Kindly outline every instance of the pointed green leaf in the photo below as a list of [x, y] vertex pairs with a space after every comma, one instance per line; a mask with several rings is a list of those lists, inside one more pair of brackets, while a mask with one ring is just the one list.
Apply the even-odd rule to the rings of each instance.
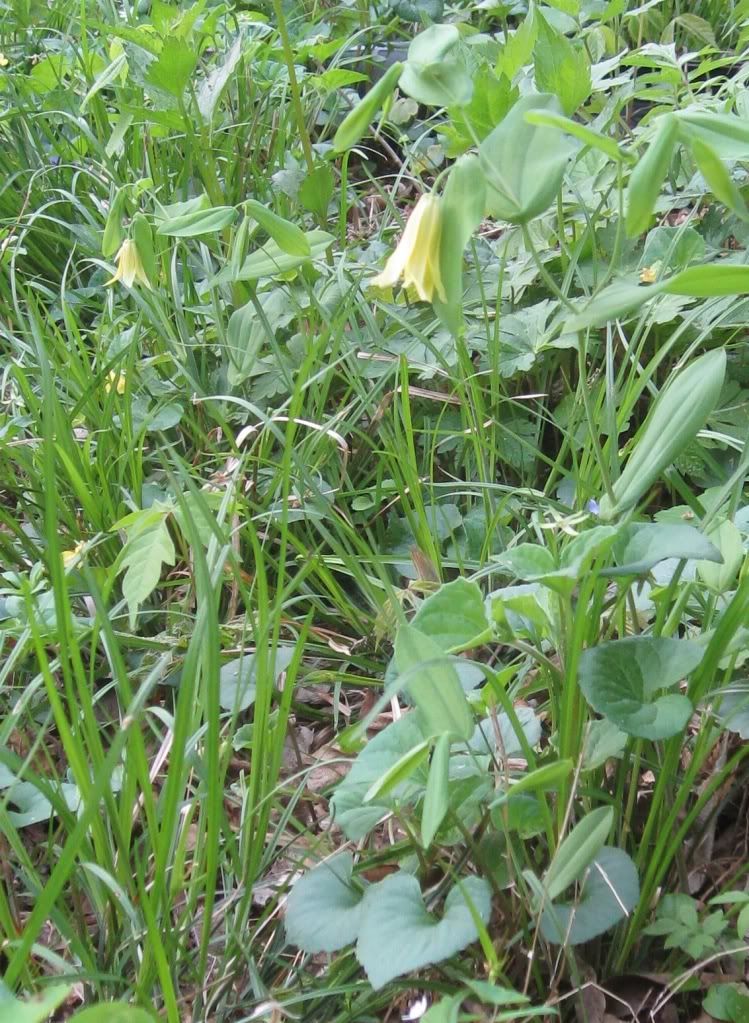
[[603, 847], [591, 862], [575, 904], [545, 904], [541, 920], [541, 932], [545, 940], [553, 943], [575, 946], [589, 941], [613, 927], [628, 915], [639, 901], [639, 882], [636, 867], [625, 851], [615, 848]]
[[423, 848], [429, 848], [447, 812], [449, 805], [449, 778], [450, 736], [444, 733], [437, 741], [430, 765], [421, 822], [421, 837]]
[[669, 169], [678, 133], [678, 122], [672, 114], [668, 114], [659, 119], [657, 132], [630, 176], [627, 191], [627, 205], [625, 222], [627, 234], [631, 237], [635, 237], [647, 229], [663, 184]]
[[441, 203], [442, 228], [440, 242], [440, 271], [446, 297], [445, 303], [436, 296], [433, 303], [435, 310], [447, 327], [455, 334], [459, 332], [463, 322], [463, 273], [464, 251], [484, 215], [486, 186], [480, 163], [476, 155], [467, 155], [458, 159], [450, 172]]
[[398, 83], [404, 66], [400, 61], [390, 67], [385, 74], [361, 100], [346, 116], [336, 132], [333, 142], [333, 146], [336, 152], [340, 153], [351, 148], [363, 137], [375, 116], [392, 93]]
[[466, 741], [474, 734], [474, 721], [457, 673], [451, 662], [437, 643], [413, 627], [406, 625], [399, 629], [395, 645], [395, 658], [398, 671], [407, 690], [417, 708], [424, 733], [427, 737], [447, 733]]
[[267, 233], [277, 244], [282, 251], [292, 256], [309, 258], [311, 254], [310, 240], [298, 226], [282, 218], [257, 201], [250, 199], [245, 201], [244, 206], [247, 213], [254, 218]]
[[601, 807], [586, 815], [564, 840], [558, 848], [544, 878], [544, 888], [549, 899], [553, 900], [583, 875], [585, 870], [602, 848], [610, 831], [614, 818], [614, 811], [612, 807]]

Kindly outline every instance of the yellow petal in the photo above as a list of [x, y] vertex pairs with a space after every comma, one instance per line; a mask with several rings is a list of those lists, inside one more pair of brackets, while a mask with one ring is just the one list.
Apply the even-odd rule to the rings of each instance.
[[438, 249], [441, 222], [438, 196], [424, 193], [420, 198], [408, 219], [402, 236], [381, 273], [371, 280], [371, 285], [382, 288], [392, 287], [402, 278], [406, 286], [413, 285], [420, 300], [431, 301], [435, 286], [432, 260], [435, 254], [430, 252], [430, 246], [436, 243]]

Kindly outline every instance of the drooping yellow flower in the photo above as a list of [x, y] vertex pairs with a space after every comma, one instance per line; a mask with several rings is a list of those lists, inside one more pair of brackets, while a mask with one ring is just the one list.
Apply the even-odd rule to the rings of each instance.
[[382, 272], [372, 279], [371, 284], [380, 288], [391, 288], [402, 279], [405, 287], [413, 287], [421, 301], [431, 302], [435, 294], [445, 303], [446, 297], [440, 271], [440, 243], [442, 228], [442, 215], [439, 196], [426, 194], [420, 197], [408, 220], [402, 236], [396, 248], [389, 258]]
[[64, 567], [67, 568], [72, 567], [77, 561], [84, 547], [84, 542], [80, 541], [73, 549], [67, 550], [62, 552], [62, 558]]
[[126, 239], [122, 244], [116, 256], [117, 269], [114, 275], [106, 284], [109, 285], [119, 281], [131, 288], [136, 280], [150, 290], [151, 284], [146, 274], [135, 242], [131, 239]]
[[105, 382], [105, 389], [106, 393], [110, 393], [113, 388], [115, 389], [117, 394], [121, 395], [124, 394], [126, 385], [126, 377], [124, 373], [121, 372], [109, 371], [108, 378]]

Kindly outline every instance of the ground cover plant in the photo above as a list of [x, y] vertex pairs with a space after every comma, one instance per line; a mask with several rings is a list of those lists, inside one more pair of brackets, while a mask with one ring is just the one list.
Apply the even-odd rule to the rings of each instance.
[[749, 3], [708, 0], [521, 0], [137, 3], [1, 0], [0, 10], [0, 1023], [301, 1020], [359, 1023], [381, 1020], [745, 1021], [749, 1019], [748, 576], [749, 238]]

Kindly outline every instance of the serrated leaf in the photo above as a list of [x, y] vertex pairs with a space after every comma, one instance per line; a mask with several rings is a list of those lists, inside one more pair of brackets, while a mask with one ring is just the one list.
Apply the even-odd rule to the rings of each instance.
[[578, 678], [580, 687], [590, 706], [630, 735], [653, 740], [667, 738], [680, 732], [691, 716], [692, 706], [688, 698], [680, 694], [657, 695], [661, 690], [673, 687], [695, 669], [702, 659], [704, 648], [693, 642], [668, 638], [639, 636], [604, 643], [584, 651], [580, 657]]
[[491, 913], [491, 889], [485, 880], [469, 876], [452, 888], [446, 899], [444, 911], [439, 919], [427, 912], [417, 878], [404, 873], [396, 873], [367, 889], [356, 954], [374, 990], [379, 990], [395, 978], [440, 962], [456, 954], [477, 939], [478, 933], [467, 899], [471, 902], [480, 919], [486, 924]]
[[342, 852], [315, 868], [296, 882], [286, 903], [285, 927], [287, 939], [308, 953], [333, 952], [355, 941], [360, 931], [364, 896], [363, 889], [352, 883], [353, 857], [349, 852]]
[[146, 77], [149, 82], [158, 88], [166, 91], [177, 97], [181, 97], [197, 63], [197, 52], [185, 41], [174, 36], [169, 36], [164, 41], [158, 57], [150, 66]]
[[114, 529], [124, 528], [127, 538], [118, 570], [124, 571], [122, 586], [123, 594], [130, 613], [130, 627], [134, 628], [136, 615], [139, 607], [156, 588], [161, 578], [163, 564], [174, 565], [176, 555], [167, 524], [167, 520], [172, 511], [171, 507], [156, 502], [151, 508], [133, 513], [115, 525]]

